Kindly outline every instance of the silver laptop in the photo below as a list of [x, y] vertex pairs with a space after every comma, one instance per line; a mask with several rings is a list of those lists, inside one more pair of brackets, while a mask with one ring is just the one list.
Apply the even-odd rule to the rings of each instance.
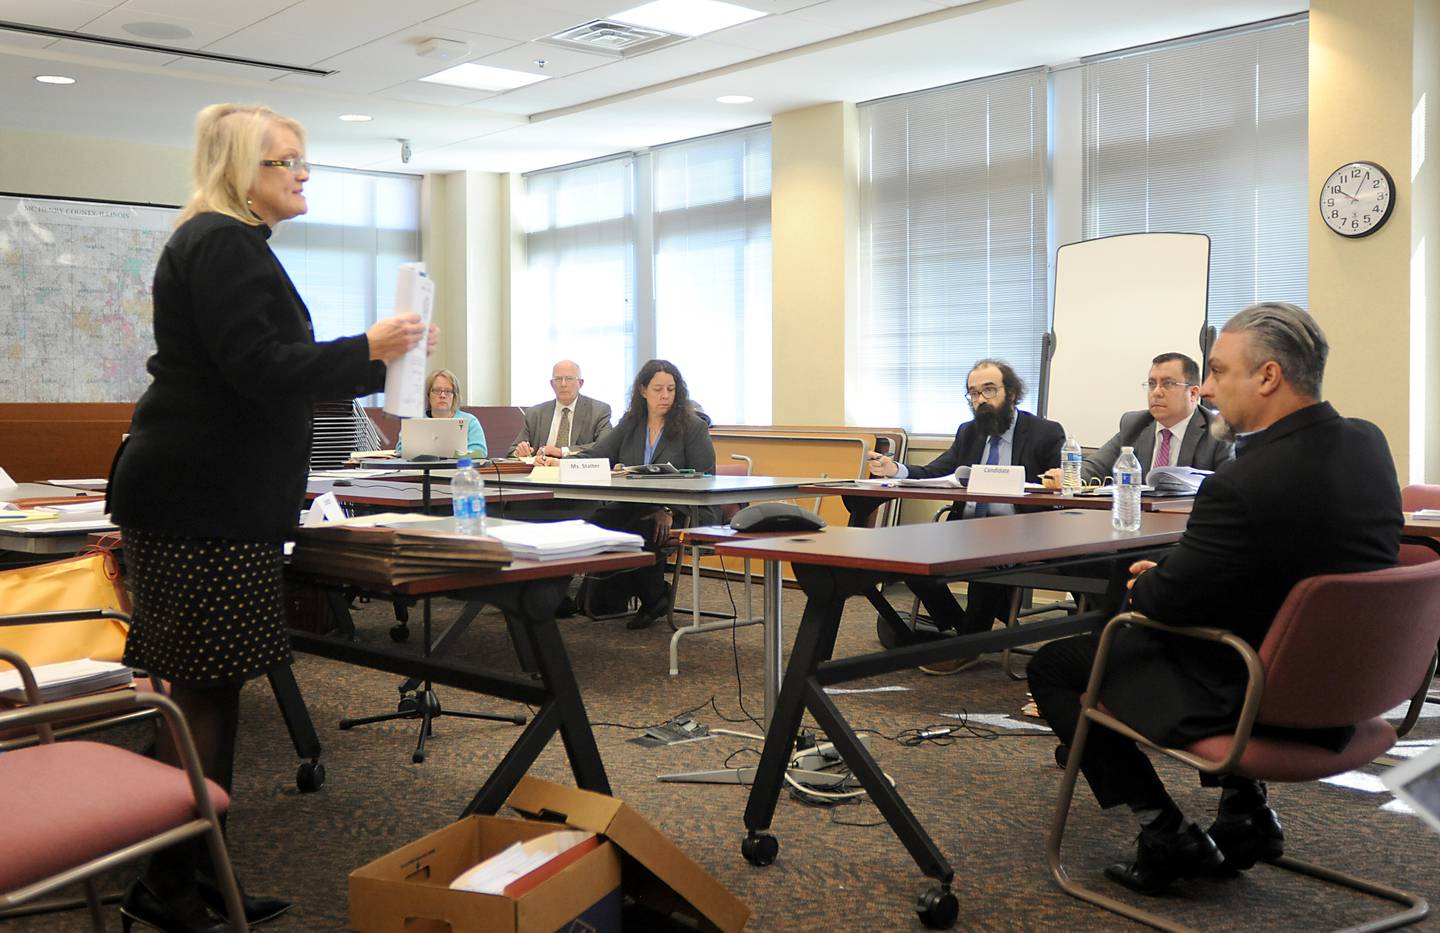
[[460, 418], [412, 418], [402, 422], [400, 428], [400, 443], [401, 455], [408, 460], [421, 456], [433, 456], [449, 459], [465, 455], [468, 451], [468, 437], [466, 423]]

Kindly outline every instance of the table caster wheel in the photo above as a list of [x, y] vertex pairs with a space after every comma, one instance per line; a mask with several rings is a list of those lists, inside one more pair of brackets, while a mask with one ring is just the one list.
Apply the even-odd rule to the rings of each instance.
[[412, 762], [416, 764], [424, 763], [426, 759], [426, 753], [418, 750], [412, 753]]
[[410, 635], [409, 626], [403, 623], [399, 623], [390, 628], [389, 633], [391, 640], [398, 643], [407, 641]]
[[301, 793], [312, 793], [320, 790], [324, 786], [326, 775], [325, 765], [317, 761], [308, 761], [302, 763], [298, 768], [296, 774], [296, 785]]
[[952, 929], [958, 916], [958, 900], [950, 891], [947, 886], [937, 886], [926, 891], [918, 898], [915, 909], [920, 920], [928, 929]]
[[1064, 769], [1067, 767], [1070, 750], [1069, 746], [1065, 744], [1058, 744], [1054, 750], [1054, 760], [1059, 768]]
[[766, 866], [773, 863], [778, 853], [779, 847], [778, 840], [772, 835], [768, 833], [752, 833], [742, 842], [742, 854], [747, 861], [756, 866]]

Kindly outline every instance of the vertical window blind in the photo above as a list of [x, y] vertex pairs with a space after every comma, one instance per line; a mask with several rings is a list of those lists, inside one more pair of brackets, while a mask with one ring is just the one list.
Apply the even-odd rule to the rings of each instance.
[[618, 418], [628, 400], [628, 389], [641, 361], [655, 356], [671, 359], [684, 374], [693, 398], [715, 422], [768, 422], [771, 416], [770, 131], [764, 126], [661, 147], [647, 153], [526, 175], [526, 289], [512, 307], [512, 398], [522, 405], [545, 398], [550, 361], [568, 356], [581, 364], [587, 392], [613, 404]]
[[848, 418], [859, 424], [899, 424], [914, 432], [948, 434], [971, 416], [964, 395], [966, 374], [975, 360], [989, 356], [1009, 361], [1033, 391], [1038, 390], [1042, 337], [1048, 322], [1046, 235], [1047, 84], [1043, 68], [864, 104], [860, 108], [858, 384], [847, 399]]
[[693, 397], [719, 423], [768, 423], [771, 418], [771, 339], [770, 130], [763, 127], [665, 147], [652, 153], [655, 341], [658, 353], [674, 361], [685, 376]]
[[548, 399], [551, 365], [559, 359], [578, 361], [587, 384], [584, 393], [611, 403], [617, 419], [623, 410], [627, 389], [637, 368], [635, 305], [635, 162], [629, 155], [574, 167], [528, 175], [525, 180], [526, 260], [525, 289], [511, 309], [511, 396], [516, 404], [529, 405]]
[[1098, 58], [1084, 65], [1084, 125], [1083, 224], [1086, 238], [1146, 231], [1200, 232], [1212, 238], [1208, 321], [1218, 326], [1243, 307], [1259, 300], [1286, 300], [1305, 306], [1308, 295], [1307, 177], [1308, 39], [1305, 19]]

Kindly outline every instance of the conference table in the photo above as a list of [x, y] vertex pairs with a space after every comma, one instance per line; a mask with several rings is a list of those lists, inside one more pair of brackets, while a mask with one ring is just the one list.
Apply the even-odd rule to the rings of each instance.
[[[886, 500], [905, 499], [1002, 504], [1034, 508], [1070, 508], [1109, 511], [1112, 503], [1110, 496], [1089, 494], [1067, 496], [1057, 491], [1028, 491], [1018, 494], [975, 493], [961, 487], [939, 486], [909, 486], [899, 482], [850, 481], [803, 486], [798, 493], [802, 495], [841, 495], [847, 498], [878, 499]], [[1193, 507], [1194, 496], [1173, 496], [1141, 495], [1141, 512], [1187, 512]]]
[[[1092, 630], [1103, 624], [1123, 598], [1127, 564], [1172, 547], [1182, 536], [1189, 515], [1170, 512], [1147, 513], [1138, 532], [1116, 531], [1103, 511], [1069, 509], [958, 522], [879, 528], [828, 528], [818, 532], [715, 542], [716, 553], [771, 562], [790, 561], [807, 601], [775, 704], [770, 709], [764, 747], [744, 815], [747, 834], [741, 853], [755, 865], [771, 864], [779, 850], [778, 840], [768, 831], [803, 714], [809, 710], [925, 875], [941, 882], [922, 896], [922, 918], [930, 925], [949, 926], [959, 907], [950, 889], [954, 871], [823, 688], [978, 652], [989, 652]], [[920, 576], [950, 579], [1013, 567], [1048, 568], [1105, 557], [1112, 561], [1109, 596], [1102, 608], [1058, 619], [1029, 623], [1021, 627], [901, 645], [883, 651], [837, 660], [831, 658], [847, 599], [875, 593], [888, 581]]]
[[[471, 606], [488, 603], [502, 610], [521, 654], [533, 660], [538, 678], [485, 671], [466, 662], [354, 643], [344, 600], [331, 600], [332, 609], [342, 613], [338, 634], [319, 634], [291, 629], [291, 640], [294, 650], [375, 670], [454, 687], [539, 708], [460, 816], [496, 813], [557, 731], [561, 737], [578, 787], [608, 795], [610, 787], [575, 676], [555, 619], [555, 611], [565, 594], [572, 574], [613, 572], [637, 568], [653, 562], [653, 555], [643, 552], [625, 552], [549, 561], [516, 560], [504, 568], [444, 574], [388, 587], [339, 576], [290, 573], [291, 578], [337, 591], [359, 591], [384, 598], [423, 599], [429, 627], [428, 598], [444, 596], [464, 600]], [[286, 702], [299, 702], [298, 689], [293, 698], [279, 698], [288, 726], [296, 710], [285, 711]]]

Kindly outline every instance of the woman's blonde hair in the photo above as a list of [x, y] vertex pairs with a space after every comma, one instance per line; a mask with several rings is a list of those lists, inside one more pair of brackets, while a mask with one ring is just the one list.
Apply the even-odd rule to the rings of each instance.
[[437, 379], [443, 377], [449, 380], [454, 391], [452, 411], [458, 412], [461, 405], [461, 388], [459, 380], [451, 370], [445, 369], [438, 369], [428, 375], [425, 386], [426, 394], [426, 405], [428, 409], [431, 389]]
[[195, 148], [192, 171], [195, 189], [176, 223], [182, 223], [199, 213], [214, 212], [224, 214], [247, 224], [256, 225], [262, 223], [247, 206], [247, 196], [257, 174], [271, 128], [277, 125], [290, 129], [298, 137], [303, 151], [306, 135], [301, 124], [262, 105], [224, 103], [207, 106], [197, 115]]

